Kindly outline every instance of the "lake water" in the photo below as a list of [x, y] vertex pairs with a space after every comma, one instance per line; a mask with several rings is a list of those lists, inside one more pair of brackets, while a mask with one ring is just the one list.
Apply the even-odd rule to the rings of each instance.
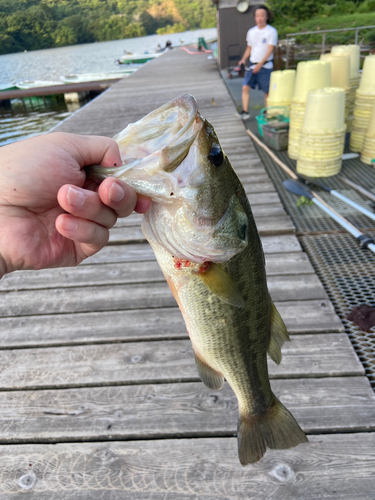
[[[155, 52], [159, 43], [163, 48], [169, 39], [174, 47], [184, 44], [197, 43], [199, 36], [208, 39], [218, 36], [216, 28], [212, 28], [167, 35], [152, 35], [144, 37], [86, 44], [50, 49], [20, 53], [0, 55], [0, 85], [14, 83], [25, 80], [47, 80], [58, 81], [62, 75], [115, 71], [124, 67], [115, 63], [126, 51], [134, 53]], [[79, 108], [79, 104], [66, 105], [63, 99], [32, 99], [12, 101], [12, 109], [0, 108], [0, 146], [28, 137], [49, 131]]]

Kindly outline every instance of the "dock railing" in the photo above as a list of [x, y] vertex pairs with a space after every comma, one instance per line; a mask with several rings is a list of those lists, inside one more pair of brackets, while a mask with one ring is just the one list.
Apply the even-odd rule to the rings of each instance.
[[348, 31], [355, 31], [355, 38], [354, 43], [358, 45], [359, 33], [360, 30], [375, 28], [375, 25], [365, 26], [348, 28], [332, 29], [311, 31], [290, 33], [286, 34], [286, 39], [284, 43], [286, 49], [286, 53], [285, 68], [289, 68], [289, 63], [291, 51], [294, 51], [294, 46], [296, 37], [311, 35], [315, 35], [317, 34], [322, 35], [321, 53], [324, 54], [326, 49], [326, 34], [329, 33]]

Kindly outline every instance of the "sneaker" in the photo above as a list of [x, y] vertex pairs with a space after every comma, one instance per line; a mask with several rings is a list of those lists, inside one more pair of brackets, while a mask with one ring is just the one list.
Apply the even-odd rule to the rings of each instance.
[[246, 120], [250, 119], [250, 115], [247, 111], [241, 110], [243, 111], [239, 112], [239, 116], [242, 120]]

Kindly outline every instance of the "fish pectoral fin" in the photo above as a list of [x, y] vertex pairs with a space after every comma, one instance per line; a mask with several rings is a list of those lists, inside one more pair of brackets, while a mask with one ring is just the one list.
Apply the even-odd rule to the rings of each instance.
[[222, 388], [224, 381], [224, 377], [219, 373], [214, 370], [208, 365], [203, 361], [195, 354], [195, 361], [197, 365], [199, 375], [203, 383], [208, 387], [213, 390], [218, 390]]
[[244, 302], [242, 294], [228, 273], [215, 263], [211, 263], [210, 267], [208, 268], [206, 272], [198, 274], [199, 278], [203, 281], [212, 293], [224, 302], [239, 308], [244, 307]]
[[270, 298], [271, 304], [271, 331], [270, 340], [267, 352], [270, 357], [276, 364], [280, 364], [282, 358], [281, 349], [285, 341], [290, 341], [290, 339], [285, 325], [277, 309]]
[[239, 459], [243, 466], [260, 460], [264, 454], [267, 448], [274, 449], [287, 449], [308, 441], [306, 436], [292, 415], [278, 399], [274, 396], [274, 400], [270, 407], [266, 409], [264, 413], [257, 415], [250, 415], [240, 414], [240, 418], [238, 424], [237, 435]]

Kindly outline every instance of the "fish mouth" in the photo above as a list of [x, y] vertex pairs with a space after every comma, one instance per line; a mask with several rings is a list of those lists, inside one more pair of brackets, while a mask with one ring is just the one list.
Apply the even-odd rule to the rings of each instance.
[[133, 169], [146, 168], [151, 173], [157, 170], [172, 173], [187, 155], [191, 146], [203, 125], [203, 121], [198, 112], [198, 104], [195, 98], [189, 94], [182, 94], [147, 115], [137, 122], [130, 124], [121, 132], [113, 137], [118, 144], [125, 169], [121, 169], [122, 173]]

